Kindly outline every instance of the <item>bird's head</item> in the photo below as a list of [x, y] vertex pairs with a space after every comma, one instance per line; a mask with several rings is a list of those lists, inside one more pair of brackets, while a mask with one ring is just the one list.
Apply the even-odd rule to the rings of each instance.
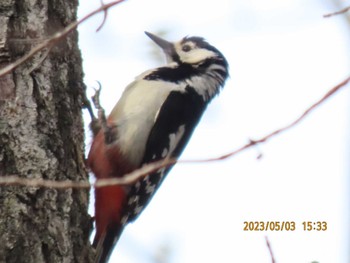
[[151, 38], [159, 47], [161, 47], [165, 54], [168, 62], [170, 63], [172, 62], [189, 64], [194, 65], [199, 65], [209, 60], [219, 60], [223, 62], [223, 64], [227, 64], [226, 60], [219, 50], [200, 37], [186, 37], [181, 40], [177, 42], [170, 42], [148, 32], [145, 32], [147, 36]]
[[227, 61], [220, 51], [200, 37], [186, 37], [179, 41], [173, 43], [147, 32], [146, 33], [157, 45], [161, 47], [166, 55], [169, 65], [152, 70], [145, 78], [149, 80], [156, 80], [160, 79], [164, 81], [169, 81], [175, 83], [185, 83], [185, 87], [191, 87], [199, 94], [203, 97], [204, 101], [208, 101], [218, 94], [220, 90], [223, 86], [229, 74]]

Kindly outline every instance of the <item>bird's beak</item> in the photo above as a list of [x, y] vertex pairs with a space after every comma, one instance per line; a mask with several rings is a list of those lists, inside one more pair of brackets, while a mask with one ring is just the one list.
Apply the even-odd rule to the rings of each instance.
[[161, 47], [164, 52], [167, 56], [168, 57], [173, 58], [173, 57], [175, 53], [174, 47], [173, 43], [172, 43], [161, 38], [155, 35], [148, 32], [145, 32], [146, 35], [150, 38], [160, 47]]

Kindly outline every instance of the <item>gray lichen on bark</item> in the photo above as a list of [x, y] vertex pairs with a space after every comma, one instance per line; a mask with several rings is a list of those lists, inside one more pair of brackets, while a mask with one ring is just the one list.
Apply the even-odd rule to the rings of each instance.
[[[82, 81], [81, 56], [77, 44], [78, 34], [75, 32], [51, 49], [49, 53], [44, 50], [12, 72], [0, 78], [0, 176], [13, 175], [28, 178], [41, 178], [53, 180], [72, 180], [81, 181], [88, 180], [84, 164], [84, 139], [83, 122], [81, 113], [84, 88]], [[0, 262], [88, 262], [90, 248], [88, 240], [90, 228], [90, 219], [87, 213], [88, 199], [88, 190], [78, 190], [70, 189], [62, 190], [28, 187], [0, 186]], [[77, 1], [45, 0], [1, 0], [0, 5], [0, 67], [7, 65], [27, 52], [36, 44], [69, 24], [76, 19]]]

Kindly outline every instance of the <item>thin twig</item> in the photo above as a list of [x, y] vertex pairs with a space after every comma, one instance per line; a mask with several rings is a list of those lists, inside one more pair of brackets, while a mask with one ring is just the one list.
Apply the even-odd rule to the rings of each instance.
[[0, 177], [0, 185], [11, 186], [17, 186], [38, 187], [52, 188], [59, 189], [64, 189], [75, 188], [79, 189], [90, 188], [92, 185], [88, 182], [79, 181], [77, 182], [68, 180], [60, 181], [48, 180], [44, 179], [32, 178], [25, 178], [14, 175], [10, 175], [8, 176], [4, 176]]
[[276, 261], [274, 257], [274, 255], [272, 250], [271, 245], [267, 236], [265, 236], [266, 244], [268, 248], [271, 258], [271, 263], [276, 263]]
[[29, 74], [39, 67], [47, 57], [51, 50], [52, 46], [52, 45], [48, 47], [43, 53], [33, 66], [25, 72], [25, 74]]
[[25, 55], [19, 59], [3, 68], [0, 71], [0, 77], [5, 75], [13, 70], [28, 60], [41, 50], [45, 48], [49, 48], [49, 49], [63, 39], [70, 33], [79, 25], [91, 17], [98, 13], [102, 11], [105, 11], [113, 6], [125, 1], [126, 0], [119, 0], [106, 4], [104, 4], [78, 21], [75, 22], [69, 25], [61, 31], [56, 33], [51, 37], [45, 40], [30, 50], [28, 54]]
[[162, 160], [148, 164], [122, 177], [118, 178], [101, 179], [92, 184], [88, 182], [82, 181], [72, 181], [68, 180], [60, 181], [50, 180], [34, 178], [25, 178], [14, 175], [4, 176], [0, 176], [0, 185], [11, 186], [41, 187], [49, 188], [62, 189], [67, 189], [71, 188], [80, 189], [85, 189], [93, 187], [96, 188], [117, 185], [129, 185], [135, 183], [139, 179], [144, 176], [164, 167], [171, 165], [176, 163], [176, 160], [172, 159]]
[[13, 185], [22, 186], [43, 187], [47, 187], [59, 189], [78, 188], [83, 189], [93, 187], [102, 187], [114, 185], [127, 185], [135, 182], [142, 177], [160, 169], [174, 164], [178, 162], [183, 163], [196, 163], [217, 161], [229, 158], [245, 150], [254, 146], [265, 142], [277, 135], [288, 130], [296, 125], [301, 121], [315, 109], [318, 107], [343, 87], [347, 85], [350, 81], [350, 77], [349, 77], [337, 85], [330, 90], [319, 100], [308, 108], [295, 120], [289, 124], [257, 140], [252, 140], [248, 143], [229, 153], [221, 156], [208, 159], [194, 160], [184, 160], [178, 161], [174, 159], [170, 159], [162, 160], [148, 164], [120, 178], [102, 179], [98, 180], [93, 184], [86, 182], [62, 181], [58, 181], [39, 179], [31, 179], [14, 176], [4, 176], [0, 177], [0, 185]]
[[[100, 26], [96, 29], [96, 32], [99, 32], [101, 30], [105, 23], [107, 19], [108, 13], [108, 9], [104, 10], [104, 16]], [[104, 5], [103, 0], [100, 0], [101, 6], [102, 6]]]
[[343, 87], [347, 85], [350, 81], [350, 76], [343, 81], [334, 87], [326, 93], [323, 97], [313, 104], [302, 113], [299, 117], [289, 124], [272, 132], [265, 136], [259, 139], [251, 140], [246, 144], [242, 146], [235, 150], [221, 156], [213, 158], [200, 160], [196, 160], [180, 161], [181, 162], [206, 162], [222, 160], [229, 158], [255, 145], [263, 143], [275, 136], [286, 131], [295, 126], [300, 122], [315, 109], [323, 103]]
[[350, 6], [349, 6], [347, 7], [346, 7], [339, 11], [323, 15], [324, 18], [328, 18], [336, 15], [343, 14], [348, 11], [350, 10]]

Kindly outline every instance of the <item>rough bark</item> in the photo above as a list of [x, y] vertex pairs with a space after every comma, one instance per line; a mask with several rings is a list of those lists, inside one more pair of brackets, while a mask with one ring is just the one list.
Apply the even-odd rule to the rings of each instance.
[[[74, 32], [47, 53], [43, 51], [11, 73], [0, 78], [0, 176], [15, 175], [27, 178], [41, 178], [53, 180], [73, 180], [80, 181], [88, 179], [84, 164], [84, 134], [81, 110], [84, 87], [82, 80], [81, 56], [77, 44], [78, 34]], [[88, 239], [91, 226], [87, 211], [89, 190], [62, 190], [28, 187], [0, 186], [0, 262], [32, 263], [49, 262], [88, 262], [90, 247]], [[23, 55], [42, 39], [46, 38], [69, 24], [76, 19], [77, 0], [0, 0], [0, 68]]]

